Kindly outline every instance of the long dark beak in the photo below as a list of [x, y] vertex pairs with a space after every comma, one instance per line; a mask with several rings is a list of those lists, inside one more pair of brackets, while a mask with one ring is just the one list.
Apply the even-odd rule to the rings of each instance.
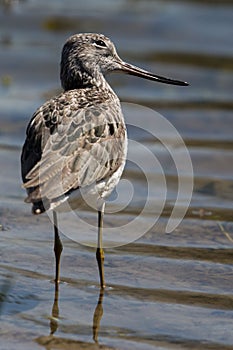
[[184, 86], [188, 86], [189, 84], [186, 82], [181, 81], [168, 78], [157, 75], [156, 75], [145, 70], [139, 68], [130, 64], [121, 61], [119, 70], [127, 74], [132, 75], [149, 80], [156, 81], [162, 83], [174, 85]]

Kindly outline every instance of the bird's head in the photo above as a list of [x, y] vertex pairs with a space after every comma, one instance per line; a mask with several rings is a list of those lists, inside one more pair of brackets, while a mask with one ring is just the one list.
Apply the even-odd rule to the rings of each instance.
[[163, 77], [154, 74], [127, 63], [121, 60], [117, 53], [114, 45], [111, 40], [102, 34], [84, 33], [86, 34], [77, 34], [70, 37], [66, 42], [62, 50], [61, 67], [61, 80], [63, 88], [66, 90], [94, 85], [101, 83], [101, 78], [108, 73], [116, 71], [140, 77], [146, 79], [169, 84], [184, 86], [189, 84], [184, 82]]

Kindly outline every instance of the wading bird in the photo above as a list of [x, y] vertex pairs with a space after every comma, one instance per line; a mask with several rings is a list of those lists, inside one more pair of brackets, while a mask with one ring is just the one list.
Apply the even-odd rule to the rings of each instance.
[[25, 201], [32, 204], [32, 212], [37, 215], [49, 210], [53, 210], [54, 238], [54, 247], [56, 267], [55, 282], [59, 283], [60, 258], [63, 247], [59, 235], [57, 217], [57, 211], [61, 210], [64, 203], [70, 204], [71, 208], [78, 208], [83, 198], [80, 192], [85, 191], [85, 196], [90, 197], [92, 202], [95, 201], [98, 212], [98, 235], [96, 255], [99, 271], [101, 289], [105, 286], [103, 261], [104, 263], [104, 255], [102, 239], [103, 219], [105, 200], [120, 180], [125, 164], [127, 152], [127, 136], [124, 118], [121, 110], [120, 101], [105, 79], [105, 75], [112, 72], [121, 72], [154, 81], [169, 84], [184, 86], [188, 83], [159, 76], [124, 62], [120, 59], [112, 42], [102, 34], [74, 34], [65, 43], [62, 52], [60, 71], [61, 84], [64, 90], [61, 94], [44, 103], [34, 114], [27, 128], [26, 137], [21, 156], [22, 179], [28, 196]]

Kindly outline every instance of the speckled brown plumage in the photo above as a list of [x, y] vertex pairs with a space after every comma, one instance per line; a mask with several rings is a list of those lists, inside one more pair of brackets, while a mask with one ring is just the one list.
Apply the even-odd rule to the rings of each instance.
[[[152, 80], [170, 84], [183, 85], [188, 84], [179, 81], [161, 77], [147, 72], [122, 61], [117, 54], [114, 46], [110, 40], [101, 34], [77, 34], [69, 38], [63, 48], [61, 62], [61, 82], [64, 92], [48, 101], [35, 112], [27, 128], [27, 135], [21, 156], [22, 174], [23, 182], [28, 194], [26, 201], [33, 203], [33, 213], [40, 213], [50, 208], [50, 204], [53, 203], [53, 207], [58, 206], [63, 196], [69, 195], [73, 190], [103, 181], [107, 182], [108, 190], [98, 188], [99, 197], [108, 195], [119, 180], [124, 166], [127, 148], [125, 123], [121, 110], [119, 99], [105, 80], [104, 75], [110, 72], [119, 71]], [[118, 171], [117, 176], [113, 176], [111, 186], [109, 181], [112, 175]]]
[[[93, 100], [82, 102], [82, 96], [90, 96], [90, 90], [95, 96], [99, 89], [93, 89], [87, 88], [84, 90], [74, 90], [68, 91], [53, 99], [44, 104], [34, 115], [29, 125], [27, 132], [27, 138], [23, 148], [22, 159], [22, 174], [28, 193], [27, 201], [36, 203], [42, 199], [48, 199], [52, 201], [71, 190], [76, 189], [80, 186], [85, 186], [101, 180], [102, 178], [111, 176], [118, 168], [124, 157], [124, 152], [125, 126], [121, 116], [120, 106], [113, 93], [105, 96], [102, 92], [99, 102], [95, 97], [93, 105]], [[62, 186], [57, 187], [57, 181], [62, 181]], [[88, 165], [88, 157], [93, 161]], [[114, 109], [115, 113], [114, 116], [110, 111]], [[41, 198], [41, 193], [44, 194]]]

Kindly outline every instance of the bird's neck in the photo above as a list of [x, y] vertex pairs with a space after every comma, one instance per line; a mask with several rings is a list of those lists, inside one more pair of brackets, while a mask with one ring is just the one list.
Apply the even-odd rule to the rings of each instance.
[[61, 69], [61, 75], [60, 73], [61, 82], [62, 86], [65, 91], [77, 89], [88, 88], [95, 88], [110, 89], [110, 87], [104, 77], [102, 73], [98, 70], [93, 69], [92, 71], [88, 71], [83, 69], [77, 70], [76, 67], [72, 68], [68, 67], [63, 67], [63, 69]]

